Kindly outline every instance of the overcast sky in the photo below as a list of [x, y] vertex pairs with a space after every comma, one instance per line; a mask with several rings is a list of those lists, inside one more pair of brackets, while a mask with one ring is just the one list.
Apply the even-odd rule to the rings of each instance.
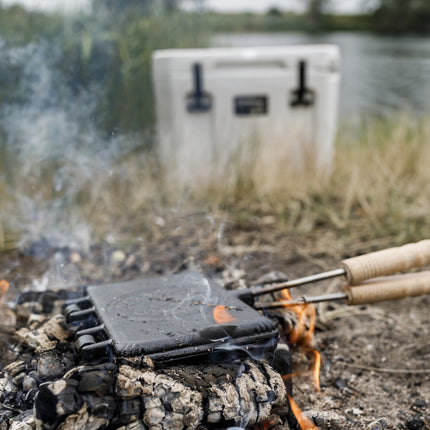
[[[206, 0], [206, 4], [212, 9], [228, 11], [238, 11], [242, 10], [249, 11], [265, 11], [270, 7], [275, 6], [285, 10], [302, 10], [305, 0]], [[20, 3], [32, 9], [53, 10], [52, 9], [70, 11], [68, 10], [84, 9], [88, 8], [91, 0], [1, 0], [0, 3], [4, 5], [9, 5], [15, 3]], [[359, 6], [364, 0], [330, 0], [338, 12], [354, 12], [359, 10]]]

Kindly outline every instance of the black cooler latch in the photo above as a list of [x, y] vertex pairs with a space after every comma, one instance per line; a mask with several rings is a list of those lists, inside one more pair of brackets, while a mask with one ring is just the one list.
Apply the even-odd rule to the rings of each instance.
[[187, 110], [191, 113], [206, 112], [210, 110], [212, 106], [212, 102], [210, 94], [203, 90], [202, 79], [202, 67], [200, 63], [195, 63], [192, 68], [193, 80], [193, 88], [192, 92], [187, 95]]
[[298, 88], [292, 91], [292, 97], [290, 101], [290, 106], [294, 108], [299, 106], [308, 107], [313, 105], [315, 100], [314, 92], [306, 87], [306, 74], [307, 64], [305, 60], [301, 60], [298, 65], [298, 69], [299, 79]]

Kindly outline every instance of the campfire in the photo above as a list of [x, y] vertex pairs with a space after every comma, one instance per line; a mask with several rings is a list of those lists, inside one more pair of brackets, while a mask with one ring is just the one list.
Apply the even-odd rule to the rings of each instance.
[[[318, 426], [302, 413], [292, 393], [292, 377], [300, 373], [311, 374], [316, 392], [320, 391], [319, 377], [321, 358], [313, 339], [317, 316], [312, 297], [293, 300], [287, 286], [317, 281], [321, 276], [290, 281], [268, 277], [250, 288], [225, 289], [200, 274], [185, 272], [177, 275], [154, 277], [119, 283], [86, 287], [84, 296], [81, 289], [22, 293], [15, 305], [2, 305], [2, 371], [0, 375], [0, 429], [64, 429], [79, 428], [146, 429], [219, 428], [237, 427], [314, 429]], [[391, 273], [429, 264], [428, 240], [417, 244], [367, 255], [344, 261], [346, 292], [339, 295], [350, 304], [385, 300], [429, 293], [427, 272], [385, 277]], [[358, 263], [376, 261], [382, 254], [385, 267], [380, 264], [355, 286], [351, 276], [363, 268]], [[306, 357], [307, 369], [293, 369], [291, 364], [295, 353]], [[0, 298], [6, 294], [10, 284], [4, 279], [0, 283]], [[318, 301], [333, 299], [331, 294]]]

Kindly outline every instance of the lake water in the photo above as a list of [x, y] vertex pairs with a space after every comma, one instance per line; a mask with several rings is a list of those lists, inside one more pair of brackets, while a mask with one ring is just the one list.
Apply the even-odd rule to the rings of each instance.
[[363, 33], [343, 32], [310, 35], [299, 33], [264, 33], [218, 34], [213, 40], [213, 46], [271, 46], [297, 44], [334, 44], [340, 47], [342, 60], [342, 73], [340, 107], [340, 114], [342, 118], [388, 113], [393, 110], [425, 112], [430, 112], [430, 37], [386, 37]]

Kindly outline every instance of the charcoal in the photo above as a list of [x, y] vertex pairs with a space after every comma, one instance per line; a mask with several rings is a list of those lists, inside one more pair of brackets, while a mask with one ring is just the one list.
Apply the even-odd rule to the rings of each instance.
[[32, 370], [24, 374], [24, 377], [22, 381], [21, 387], [24, 392], [28, 392], [32, 390], [37, 389], [39, 384], [38, 382], [37, 375], [36, 371]]
[[[109, 423], [107, 419], [100, 417], [94, 416], [89, 414], [85, 402], [78, 411], [74, 414], [67, 416], [63, 422], [57, 427], [54, 428], [57, 430], [95, 430], [102, 429], [106, 428]], [[38, 430], [48, 430], [50, 427], [45, 427], [41, 426], [43, 427], [38, 427]]]
[[4, 366], [8, 364], [17, 360], [20, 354], [21, 348], [14, 346], [15, 340], [11, 334], [7, 333], [0, 327], [1, 334], [0, 332], [0, 345], [1, 357], [0, 370]]
[[292, 371], [292, 366], [290, 353], [289, 348], [287, 344], [279, 344], [274, 353], [272, 364], [273, 368], [282, 375], [289, 375]]
[[116, 363], [101, 363], [103, 364], [91, 365], [84, 365], [76, 367], [67, 372], [64, 376], [65, 379], [73, 378], [79, 381], [86, 377], [88, 373], [96, 371], [103, 372], [112, 373], [116, 373], [118, 369]]
[[32, 314], [41, 314], [43, 311], [43, 307], [41, 303], [34, 301], [36, 302], [27, 302], [20, 304], [16, 305], [15, 309], [17, 322], [20, 325], [24, 325], [28, 324], [29, 319]]
[[163, 428], [162, 423], [164, 419], [166, 414], [164, 409], [161, 404], [161, 406], [149, 409], [146, 410], [144, 416], [144, 420], [143, 420], [146, 425], [151, 428], [158, 425], [161, 428]]
[[308, 411], [307, 415], [313, 420], [318, 427], [327, 428], [335, 430], [341, 430], [345, 427], [346, 419], [344, 416], [341, 416], [334, 411], [326, 410], [328, 411]]
[[3, 377], [5, 378], [0, 378], [0, 401], [4, 402], [6, 398], [13, 397], [17, 392], [17, 388], [13, 381], [8, 377]]
[[14, 417], [14, 412], [11, 410], [7, 409], [3, 407], [0, 407], [0, 430], [5, 430], [9, 429], [9, 420]]
[[388, 425], [388, 421], [387, 418], [384, 417], [378, 420], [377, 420], [369, 425], [370, 429], [371, 430], [384, 430], [386, 429]]
[[81, 392], [91, 392], [95, 395], [100, 397], [112, 393], [115, 381], [115, 378], [112, 373], [106, 371], [104, 368], [103, 371], [97, 370], [85, 373], [85, 377], [81, 378], [79, 383], [78, 390]]
[[25, 392], [25, 391], [22, 392], [23, 398], [23, 403], [22, 401], [23, 406], [27, 409], [32, 409], [33, 407], [35, 398], [38, 392], [38, 388], [34, 388], [30, 390]]
[[46, 350], [55, 348], [56, 342], [51, 341], [45, 333], [34, 330], [32, 331], [26, 328], [21, 328], [16, 334], [18, 339], [26, 346], [36, 350]]
[[120, 422], [125, 424], [138, 420], [142, 415], [142, 402], [138, 399], [122, 399], [117, 403], [119, 404], [118, 408], [118, 412], [120, 417]]
[[347, 382], [345, 379], [338, 377], [334, 380], [334, 386], [340, 390], [341, 392], [345, 390], [347, 387]]
[[9, 430], [34, 430], [35, 428], [35, 422], [33, 414], [31, 409], [30, 409], [17, 416], [11, 420]]
[[35, 400], [35, 414], [37, 427], [41, 429], [46, 429], [55, 428], [64, 418], [77, 412], [82, 405], [83, 401], [77, 390], [78, 382], [71, 379], [67, 380], [61, 379], [57, 381], [43, 384], [40, 387]]
[[[285, 390], [280, 376], [271, 370], [269, 366], [248, 361], [244, 364], [234, 364], [187, 366], [179, 366], [161, 371], [150, 369], [138, 369], [123, 364], [117, 368], [113, 365], [82, 366], [69, 372], [69, 379], [62, 379], [56, 382], [42, 385], [35, 402], [35, 409], [39, 428], [47, 429], [60, 423], [62, 427], [78, 423], [86, 426], [92, 418], [99, 425], [105, 421], [124, 425], [142, 420], [143, 425], [152, 428], [170, 429], [195, 428], [200, 424], [228, 422], [243, 425], [250, 425], [268, 418], [273, 405], [282, 406], [285, 402]], [[102, 396], [106, 389], [88, 389], [99, 380], [102, 386], [112, 381], [115, 388], [113, 395]], [[182, 375], [188, 375], [186, 384], [183, 380]]]
[[291, 427], [285, 427], [284, 423], [282, 419], [279, 415], [275, 414], [270, 414], [266, 420], [260, 424], [254, 427], [255, 430], [264, 430], [268, 429], [273, 430], [285, 430]]
[[69, 338], [70, 334], [69, 330], [65, 326], [64, 316], [60, 315], [56, 315], [42, 324], [38, 321], [33, 324], [28, 328], [22, 328], [17, 332], [17, 336], [20, 341], [27, 346], [38, 351], [47, 351], [55, 348], [58, 342], [64, 342]]
[[41, 381], [54, 380], [60, 378], [65, 372], [65, 368], [62, 362], [61, 358], [56, 351], [48, 351], [40, 354], [37, 366], [37, 378]]
[[24, 372], [26, 369], [27, 365], [25, 361], [20, 360], [20, 361], [15, 362], [10, 364], [4, 368], [5, 372], [8, 373], [9, 376], [13, 378], [20, 373]]
[[410, 430], [421, 430], [425, 429], [425, 424], [421, 416], [416, 414], [417, 415], [409, 416], [405, 424], [407, 429]]
[[[212, 423], [221, 428], [235, 425], [243, 427], [267, 420], [271, 415], [272, 407], [281, 407], [286, 405], [286, 392], [281, 376], [266, 363], [247, 359], [240, 362], [175, 366], [156, 369], [149, 358], [142, 356], [114, 358], [114, 362], [95, 364], [76, 365], [78, 358], [70, 341], [72, 333], [65, 324], [62, 316], [45, 317], [41, 315], [42, 319], [29, 317], [32, 322], [30, 326], [19, 330], [20, 360], [10, 364], [5, 370], [4, 377], [0, 379], [0, 398], [3, 403], [17, 405], [23, 410], [33, 408], [33, 421], [22, 416], [18, 419], [18, 410], [7, 411], [8, 422], [22, 423], [24, 430], [79, 429], [119, 428], [123, 430], [171, 430], [187, 428], [193, 429]], [[8, 425], [0, 430], [10, 430]]]
[[51, 313], [55, 314], [54, 311], [56, 309], [60, 309], [61, 304], [59, 300], [58, 301], [59, 295], [59, 294], [54, 292], [48, 291], [44, 292], [43, 293], [39, 299], [39, 301], [43, 307], [43, 313], [47, 314], [51, 314]]
[[168, 374], [174, 375], [202, 393], [203, 397], [203, 402], [206, 406], [204, 413], [208, 422], [215, 423], [229, 421], [243, 425], [248, 425], [265, 419], [269, 416], [272, 406], [280, 406], [285, 404], [285, 388], [281, 377], [265, 364], [257, 364], [249, 360], [245, 366], [240, 364], [221, 364], [217, 366], [204, 366], [193, 368], [187, 366], [172, 368], [164, 371]]
[[92, 415], [109, 420], [112, 420], [118, 412], [117, 403], [119, 401], [112, 396], [97, 397], [90, 394], [85, 394], [81, 396], [83, 401], [87, 406], [88, 412]]
[[427, 402], [424, 400], [419, 398], [415, 400], [411, 408], [411, 409], [416, 410], [422, 409], [426, 409], [428, 406]]
[[117, 430], [147, 430], [147, 428], [141, 420], [137, 420], [137, 421], [132, 422], [123, 426], [117, 428]]

